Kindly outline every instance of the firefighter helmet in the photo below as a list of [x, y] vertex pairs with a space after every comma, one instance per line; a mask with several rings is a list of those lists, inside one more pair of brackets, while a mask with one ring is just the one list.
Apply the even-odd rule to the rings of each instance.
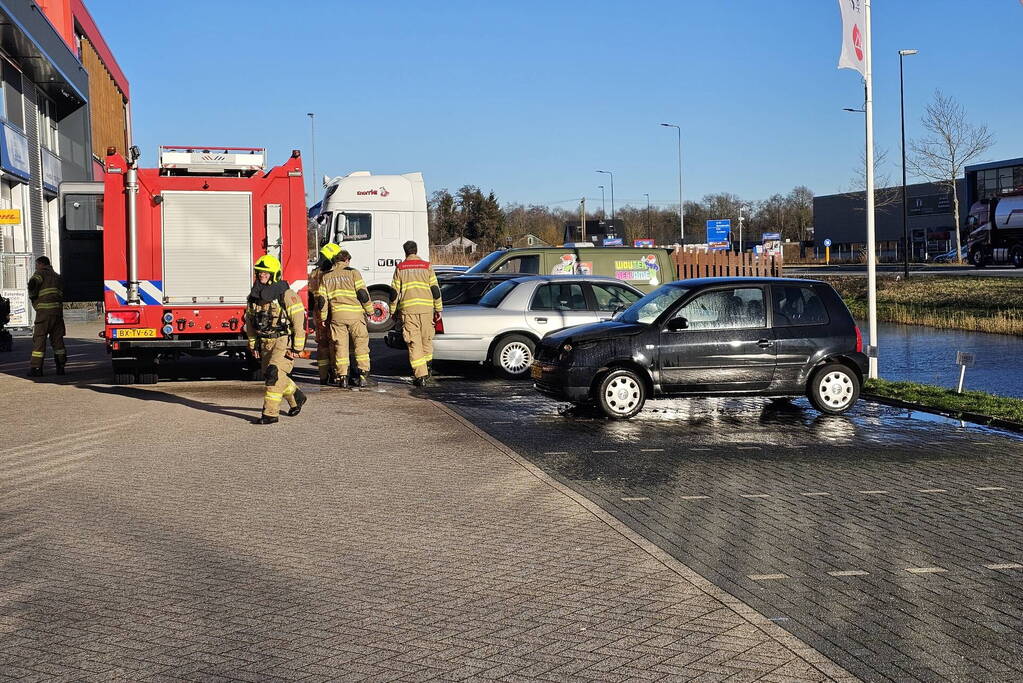
[[334, 259], [342, 250], [340, 246], [331, 242], [323, 246], [319, 252], [325, 260], [330, 261]]
[[271, 281], [279, 281], [282, 276], [282, 267], [280, 261], [273, 255], [267, 254], [260, 257], [254, 264], [254, 270], [257, 272], [267, 272], [271, 274]]

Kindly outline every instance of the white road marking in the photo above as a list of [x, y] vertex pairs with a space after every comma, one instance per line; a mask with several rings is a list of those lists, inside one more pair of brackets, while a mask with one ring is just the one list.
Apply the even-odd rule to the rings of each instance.
[[509, 421], [497, 421], [492, 423], [492, 424], [496, 425], [500, 425], [513, 424], [513, 422]]
[[939, 573], [943, 573], [947, 571], [946, 569], [938, 567], [916, 567], [914, 568], [906, 568], [905, 571], [915, 574]]
[[888, 490], [861, 490], [863, 491], [859, 491], [859, 493], [864, 494], [888, 494]]
[[760, 450], [760, 447], [754, 446], [742, 446], [738, 447], [738, 450]]
[[1002, 564], [994, 564], [984, 565], [987, 569], [994, 570], [1017, 569], [1023, 568], [1023, 564], [1015, 563], [1004, 563]]
[[831, 494], [827, 492], [804, 492], [800, 495], [811, 497], [818, 496], [830, 496]]
[[569, 453], [562, 451], [559, 451], [555, 452], [545, 452], [544, 455], [566, 455]]
[[828, 574], [834, 577], [859, 576], [869, 575], [869, 572], [861, 570], [845, 570], [841, 571], [829, 571]]
[[641, 449], [641, 452], [662, 452], [666, 449], [660, 448], [649, 448], [645, 449]]
[[768, 494], [740, 494], [740, 497], [747, 498], [768, 498], [771, 496]]
[[749, 575], [746, 577], [754, 581], [773, 580], [777, 580], [790, 578], [786, 574], [778, 573], [776, 574], [761, 574]]
[[947, 492], [947, 490], [943, 489], [919, 489], [918, 492], [925, 493], [940, 493]]
[[617, 453], [617, 450], [593, 450], [592, 453]]
[[986, 487], [975, 487], [975, 490], [980, 491], [992, 491], [1005, 490], [1005, 487], [991, 486]]
[[694, 495], [690, 496], [680, 496], [679, 499], [684, 500], [693, 500], [708, 499], [710, 496], [702, 495]]
[[651, 499], [648, 497], [622, 497], [621, 500], [626, 502], [643, 501], [648, 501]]

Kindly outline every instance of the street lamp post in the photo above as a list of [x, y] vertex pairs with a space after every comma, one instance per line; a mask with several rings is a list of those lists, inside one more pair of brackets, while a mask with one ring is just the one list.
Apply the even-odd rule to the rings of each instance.
[[615, 213], [614, 202], [614, 191], [613, 176], [613, 172], [604, 170], [597, 170], [596, 172], [609, 175], [610, 179], [611, 210], [611, 219], [613, 222]]
[[650, 230], [650, 200], [649, 193], [644, 193], [646, 200], [647, 205], [646, 208], [646, 213], [645, 230], [649, 236]]
[[599, 189], [601, 190], [602, 200], [602, 204], [601, 217], [604, 218], [606, 217], [605, 196], [605, 185], [598, 185]]
[[315, 129], [314, 120], [315, 114], [310, 112], [306, 114], [310, 118], [311, 134], [311, 154], [312, 174], [310, 184], [310, 205], [315, 204], [316, 194], [315, 186], [316, 180], [316, 167], [315, 144]]
[[662, 126], [676, 129], [678, 134], [678, 165], [679, 187], [679, 201], [680, 205], [679, 209], [680, 217], [680, 243], [684, 250], [684, 214], [683, 191], [683, 175], [681, 130], [679, 125], [667, 123], [661, 123]]
[[900, 104], [901, 126], [902, 166], [902, 191], [904, 266], [904, 277], [908, 278], [909, 272], [909, 260], [908, 211], [907, 184], [906, 157], [905, 124], [904, 91], [903, 66], [904, 57], [917, 54], [919, 50], [899, 50], [900, 72]]

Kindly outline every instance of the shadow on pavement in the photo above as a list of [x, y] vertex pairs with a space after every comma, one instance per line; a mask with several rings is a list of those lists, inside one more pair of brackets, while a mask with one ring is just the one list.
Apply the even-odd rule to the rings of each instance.
[[247, 407], [233, 406], [227, 407], [195, 400], [157, 390], [130, 386], [111, 386], [87, 384], [77, 384], [77, 388], [86, 389], [103, 394], [119, 396], [147, 401], [154, 401], [181, 405], [205, 412], [223, 415], [249, 421], [261, 412], [261, 407]]

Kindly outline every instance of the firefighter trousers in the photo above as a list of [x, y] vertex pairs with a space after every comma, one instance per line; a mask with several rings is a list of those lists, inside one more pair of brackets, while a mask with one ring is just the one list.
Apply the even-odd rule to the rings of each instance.
[[41, 311], [37, 313], [33, 331], [31, 361], [29, 365], [33, 368], [42, 368], [44, 363], [47, 337], [52, 347], [56, 364], [63, 365], [66, 361], [66, 351], [64, 343], [65, 326], [62, 314], [58, 312]]
[[317, 363], [320, 380], [328, 380], [333, 377], [335, 369], [335, 362], [334, 347], [330, 337], [330, 333], [329, 322], [325, 328], [317, 321], [316, 325]]
[[290, 377], [294, 364], [293, 360], [286, 357], [286, 353], [289, 347], [289, 337], [284, 336], [274, 339], [262, 339], [257, 341], [265, 384], [265, 389], [262, 415], [270, 417], [278, 417], [280, 410], [280, 404], [283, 398], [292, 408], [297, 404], [294, 398], [297, 387]]
[[433, 341], [435, 330], [433, 319], [433, 313], [401, 313], [403, 338], [408, 348], [410, 364], [415, 377], [423, 377], [428, 375], [427, 363], [433, 360]]
[[345, 376], [349, 373], [351, 349], [354, 349], [356, 367], [364, 374], [368, 374], [370, 370], [370, 358], [368, 328], [364, 318], [340, 319], [333, 318], [330, 325], [330, 335], [333, 345], [335, 362], [339, 376]]

